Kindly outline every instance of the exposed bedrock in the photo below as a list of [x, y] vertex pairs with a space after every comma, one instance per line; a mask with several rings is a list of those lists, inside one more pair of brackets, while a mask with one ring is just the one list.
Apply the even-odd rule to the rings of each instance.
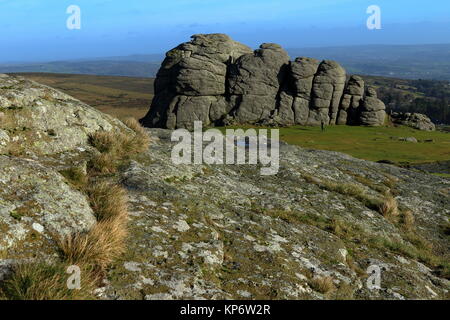
[[385, 105], [382, 101], [377, 98], [377, 94], [375, 88], [371, 87], [368, 87], [360, 108], [361, 110], [359, 116], [359, 122], [361, 125], [374, 126], [379, 126], [385, 124], [386, 114], [385, 109], [386, 109]]
[[338, 118], [336, 123], [340, 125], [350, 124], [358, 124], [359, 115], [358, 114], [359, 108], [364, 95], [364, 81], [361, 77], [357, 76], [351, 76], [348, 82], [342, 98], [339, 110]]
[[259, 49], [253, 51], [248, 47], [233, 40], [225, 34], [204, 34], [192, 36], [192, 41], [181, 44], [168, 52], [155, 81], [155, 95], [149, 112], [141, 121], [145, 126], [174, 129], [179, 128], [192, 129], [194, 121], [202, 121], [205, 126], [237, 124], [309, 125], [333, 124], [372, 125], [382, 125], [386, 116], [384, 105], [371, 90], [365, 95], [364, 81], [359, 76], [353, 76], [346, 82], [346, 72], [337, 62], [326, 60], [321, 62], [312, 58], [300, 57], [292, 61], [285, 50], [281, 46], [271, 43], [262, 44]]
[[193, 121], [200, 120], [206, 125], [216, 121], [229, 111], [229, 104], [224, 101], [226, 93], [226, 79], [228, 66], [244, 54], [252, 53], [251, 49], [244, 45], [234, 41], [224, 34], [210, 34], [206, 35], [192, 35], [192, 41], [184, 43], [168, 52], [157, 75], [155, 82], [155, 96], [150, 111], [142, 121], [148, 127], [179, 128], [191, 128]]
[[246, 54], [240, 57], [235, 63], [230, 65], [228, 81], [229, 87], [230, 101], [235, 112], [233, 116], [237, 123], [254, 123], [269, 118], [277, 106], [277, 102], [279, 99], [279, 92], [288, 74], [289, 56], [286, 51], [276, 44], [262, 44], [258, 50], [251, 54]]

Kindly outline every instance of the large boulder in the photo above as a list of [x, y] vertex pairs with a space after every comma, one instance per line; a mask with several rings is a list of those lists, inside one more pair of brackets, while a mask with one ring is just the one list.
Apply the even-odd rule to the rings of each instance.
[[358, 119], [358, 109], [360, 106], [364, 93], [364, 81], [361, 77], [353, 75], [350, 78], [345, 89], [340, 105], [338, 118], [336, 123], [340, 125], [351, 124], [357, 124]]
[[95, 224], [96, 219], [85, 195], [71, 188], [63, 177], [49, 166], [45, 166], [36, 161], [4, 156], [0, 156], [0, 252], [8, 252], [8, 259], [49, 258], [54, 257], [57, 251], [54, 241], [56, 237], [63, 237], [73, 233], [87, 231]]
[[311, 92], [312, 90], [314, 77], [317, 72], [320, 62], [315, 59], [304, 57], [300, 57], [289, 63], [289, 78], [285, 90], [280, 97], [280, 105], [278, 115], [282, 124], [296, 124], [305, 125], [308, 119], [311, 102]]
[[151, 127], [184, 128], [192, 128], [194, 120], [205, 121], [206, 126], [210, 121], [209, 115], [212, 114], [214, 121], [220, 118], [229, 111], [222, 98], [226, 93], [226, 78], [228, 66], [244, 54], [249, 54], [253, 51], [246, 46], [230, 39], [226, 34], [209, 34], [192, 36], [192, 41], [184, 43], [168, 52], [155, 81], [155, 97], [149, 112], [142, 121], [144, 125]]
[[377, 94], [375, 88], [368, 86], [366, 94], [362, 102], [361, 108], [359, 115], [359, 122], [361, 125], [372, 126], [380, 126], [384, 124], [386, 120], [385, 104], [381, 100], [377, 98]]
[[236, 104], [232, 107], [237, 110], [235, 116], [235, 121], [239, 123], [254, 123], [269, 117], [276, 107], [277, 96], [282, 85], [286, 77], [288, 64], [290, 59], [286, 51], [276, 44], [268, 43], [270, 44], [262, 44], [259, 49], [252, 54], [246, 54], [239, 58], [236, 63], [231, 65], [228, 81], [229, 88], [232, 102], [233, 100]]
[[309, 125], [320, 125], [322, 121], [331, 124], [336, 124], [336, 122], [339, 106], [344, 89], [346, 80], [346, 72], [336, 61], [325, 60], [319, 65], [318, 72], [314, 78], [312, 92], [312, 108], [310, 111], [308, 122]]
[[393, 123], [408, 126], [419, 130], [428, 131], [435, 131], [437, 126], [432, 122], [430, 118], [423, 114], [417, 113], [400, 113], [396, 112], [391, 114], [391, 119]]
[[57, 90], [17, 76], [0, 75], [0, 151], [15, 154], [31, 153], [46, 154], [59, 153], [79, 147], [87, 147], [89, 134], [99, 130], [109, 131], [122, 126], [121, 122]]

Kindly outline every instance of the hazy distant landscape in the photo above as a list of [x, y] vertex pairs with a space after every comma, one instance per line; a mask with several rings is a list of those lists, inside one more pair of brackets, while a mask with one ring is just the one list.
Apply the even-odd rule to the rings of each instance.
[[[411, 79], [450, 80], [450, 44], [437, 44], [435, 45], [370, 45], [314, 48], [292, 48], [287, 50], [292, 59], [301, 56], [312, 57], [318, 59], [326, 59], [339, 61], [344, 68], [351, 74], [367, 75]], [[164, 54], [145, 54], [119, 57], [108, 57], [93, 59], [31, 63], [18, 63], [0, 64], [0, 73], [27, 72], [86, 74], [112, 76], [155, 77], [161, 63], [164, 58]]]
[[127, 116], [131, 116], [138, 119], [144, 116], [148, 109], [153, 98], [153, 85], [154, 79], [131, 77], [103, 76], [87, 75], [65, 74], [39, 73], [23, 73], [19, 75], [35, 81], [52, 87], [72, 96], [97, 109], [119, 118]]

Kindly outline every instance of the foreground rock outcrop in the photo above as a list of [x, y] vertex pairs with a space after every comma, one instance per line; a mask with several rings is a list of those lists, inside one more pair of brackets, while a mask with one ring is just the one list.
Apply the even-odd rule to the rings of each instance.
[[[340, 153], [308, 150], [284, 144], [280, 147], [280, 172], [274, 176], [260, 176], [258, 165], [172, 165], [170, 158], [173, 144], [170, 140], [171, 130], [151, 129], [152, 145], [142, 161], [134, 161], [122, 174], [122, 180], [130, 193], [132, 216], [130, 224], [131, 234], [128, 244], [128, 253], [116, 263], [109, 276], [110, 286], [104, 291], [109, 298], [136, 299], [317, 299], [331, 298], [378, 299], [433, 299], [446, 297], [450, 283], [438, 270], [424, 263], [423, 257], [416, 256], [414, 240], [401, 223], [390, 221], [350, 189], [360, 191], [368, 197], [382, 198], [390, 189], [403, 212], [411, 211], [415, 219], [414, 234], [428, 240], [437, 254], [449, 258], [448, 239], [443, 228], [447, 224], [450, 211], [449, 180], [381, 164], [356, 159]], [[371, 266], [380, 266], [382, 278], [380, 291], [367, 288], [367, 270]], [[330, 277], [337, 289], [325, 294], [314, 286], [314, 279]], [[323, 186], [333, 183], [342, 186], [331, 189]]]
[[37, 161], [4, 156], [0, 156], [0, 252], [8, 252], [8, 259], [44, 258], [48, 259], [52, 257], [57, 249], [52, 240], [52, 235], [66, 236], [78, 232], [88, 231], [96, 222], [94, 215], [85, 196], [76, 190], [72, 189], [58, 171]]
[[16, 76], [0, 75], [0, 152], [8, 146], [7, 152], [14, 154], [30, 154], [34, 153], [45, 154], [53, 154], [73, 149], [77, 147], [87, 147], [88, 134], [101, 130], [110, 131], [115, 127], [122, 126], [117, 120], [90, 107], [78, 100], [61, 92], [47, 86]]
[[258, 123], [280, 125], [294, 125], [348, 124], [377, 126], [384, 124], [386, 115], [384, 103], [377, 98], [374, 89], [369, 88], [366, 95], [364, 82], [360, 77], [354, 76], [346, 83], [346, 71], [335, 61], [319, 61], [311, 58], [301, 57], [291, 61], [286, 51], [277, 44], [269, 43], [262, 44], [259, 49], [253, 51], [244, 45], [234, 41], [224, 34], [202, 34], [192, 36], [192, 41], [182, 44], [168, 52], [155, 81], [155, 96], [148, 114], [141, 120], [144, 126], [162, 128], [185, 128], [192, 129], [194, 121], [199, 120], [205, 125], [252, 124]]
[[58, 259], [58, 248], [54, 240], [80, 232], [86, 232], [96, 223], [96, 219], [85, 194], [74, 188], [60, 172], [69, 168], [78, 167], [86, 171], [86, 161], [96, 150], [89, 144], [89, 135], [97, 131], [127, 130], [123, 123], [75, 99], [56, 90], [21, 77], [0, 75], [0, 281], [12, 265], [26, 261], [40, 260], [49, 261]]
[[[127, 250], [106, 270], [102, 288], [96, 290], [96, 296], [105, 299], [446, 299], [450, 289], [448, 263], [450, 257], [448, 235], [450, 207], [450, 180], [387, 165], [356, 159], [341, 153], [309, 150], [285, 144], [280, 145], [280, 171], [274, 176], [260, 176], [260, 165], [174, 165], [171, 160], [171, 130], [147, 129], [152, 145], [144, 153], [130, 159], [103, 179], [118, 181], [128, 190], [130, 203], [128, 229]], [[19, 126], [14, 131], [9, 123], [0, 127], [8, 136], [0, 153], [0, 282], [11, 273], [11, 266], [21, 263], [59, 259], [54, 236], [86, 231], [96, 222], [87, 197], [61, 174], [62, 170], [74, 167], [85, 168], [87, 155], [94, 151], [83, 138], [74, 142], [60, 134], [61, 140], [47, 140], [46, 136], [33, 137], [29, 153], [9, 154], [10, 143], [22, 135]], [[304, 88], [329, 87], [310, 79], [316, 62], [298, 59], [297, 63], [311, 65], [308, 72], [298, 72], [297, 89], [286, 88], [285, 94], [294, 92], [298, 101], [308, 101]], [[122, 125], [86, 105], [80, 109], [91, 116], [91, 128], [112, 125], [111, 130], [122, 130]], [[361, 91], [357, 78], [353, 78], [353, 88], [346, 91], [350, 102], [348, 107], [338, 109], [338, 113], [351, 110], [352, 102], [359, 99]], [[42, 86], [19, 79], [26, 84], [21, 90], [16, 82], [13, 93], [26, 99], [24, 92], [36, 93]], [[380, 270], [381, 288], [372, 288], [367, 284], [368, 270]], [[382, 214], [379, 207], [390, 194], [398, 208]], [[32, 121], [34, 99], [20, 105], [31, 113], [21, 121]], [[262, 55], [282, 55], [278, 47], [269, 44]], [[39, 100], [47, 110], [58, 107], [58, 101]], [[53, 153], [37, 147], [42, 139], [52, 150], [58, 151], [64, 145], [64, 151]], [[378, 108], [367, 99], [366, 112], [377, 112]], [[13, 112], [8, 101], [0, 106], [9, 115]], [[321, 99], [333, 102], [332, 92]], [[79, 132], [85, 132], [86, 126], [81, 122]], [[235, 46], [231, 45], [223, 48], [227, 53]], [[67, 108], [66, 95], [60, 105]], [[76, 108], [80, 104], [71, 98]], [[325, 280], [327, 287], [320, 285]]]

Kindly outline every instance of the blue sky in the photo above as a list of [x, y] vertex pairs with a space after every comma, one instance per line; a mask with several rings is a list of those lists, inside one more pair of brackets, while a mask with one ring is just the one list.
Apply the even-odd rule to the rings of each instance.
[[[187, 41], [192, 34], [218, 32], [225, 33], [255, 48], [262, 42], [276, 42], [287, 48], [372, 44], [405, 44], [450, 43], [450, 0], [442, 0], [274, 0], [125, 0], [0, 0], [0, 62], [17, 61], [40, 61], [152, 53], [162, 53], [182, 42]], [[374, 4], [381, 8], [382, 30], [367, 30], [367, 7]], [[69, 30], [66, 26], [67, 15], [66, 10], [70, 5], [78, 5], [81, 9], [81, 30]]]

